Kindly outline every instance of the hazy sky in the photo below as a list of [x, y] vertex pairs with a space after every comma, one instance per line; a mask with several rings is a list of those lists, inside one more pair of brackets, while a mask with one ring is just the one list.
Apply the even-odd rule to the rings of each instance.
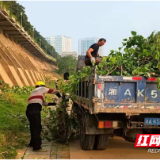
[[101, 1], [97, 2], [93, 1], [81, 1], [77, 2], [71, 1], [19, 1], [17, 2], [25, 7], [26, 13], [31, 23], [44, 37], [49, 36], [59, 35], [63, 35], [71, 37], [73, 42], [73, 50], [78, 51], [78, 40], [82, 38], [93, 37], [102, 37], [107, 39], [107, 43], [105, 45], [105, 50], [104, 55], [107, 55], [111, 49], [116, 49], [120, 46], [123, 39], [129, 37], [131, 31], [137, 31], [138, 34], [142, 34], [144, 36], [148, 36], [152, 31], [156, 30], [156, 31], [160, 30], [160, 1], [141, 2], [113, 1]]

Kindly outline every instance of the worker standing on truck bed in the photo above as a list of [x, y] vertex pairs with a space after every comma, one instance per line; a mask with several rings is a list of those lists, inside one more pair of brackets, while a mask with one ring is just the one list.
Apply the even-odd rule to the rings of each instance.
[[42, 105], [47, 106], [56, 105], [56, 103], [49, 103], [45, 102], [44, 98], [45, 94], [54, 94], [58, 97], [61, 98], [61, 96], [59, 92], [55, 90], [51, 89], [45, 87], [45, 83], [42, 81], [38, 81], [35, 86], [36, 87], [29, 97], [28, 102], [27, 110], [26, 111], [26, 115], [30, 123], [30, 127], [31, 139], [29, 145], [29, 146], [34, 148], [32, 149], [35, 151], [44, 151], [42, 150], [41, 149], [41, 143], [42, 145], [41, 138], [41, 133], [42, 129], [41, 122], [41, 113], [40, 113], [42, 109]]
[[96, 43], [92, 44], [89, 48], [86, 53], [85, 62], [85, 63], [87, 66], [91, 66], [95, 64], [98, 65], [96, 64], [100, 63], [102, 58], [100, 59], [98, 58], [99, 54], [98, 53], [99, 47], [104, 45], [106, 43], [106, 39], [102, 38]]

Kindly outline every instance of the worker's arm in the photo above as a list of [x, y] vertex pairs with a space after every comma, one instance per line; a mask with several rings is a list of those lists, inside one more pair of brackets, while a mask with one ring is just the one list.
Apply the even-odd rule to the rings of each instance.
[[91, 48], [89, 48], [86, 53], [90, 59], [91, 58], [92, 58], [91, 52], [95, 51]]
[[54, 94], [59, 98], [61, 98], [61, 96], [59, 92], [57, 90], [51, 89], [44, 87], [43, 93], [46, 94], [46, 93], [50, 94]]
[[49, 103], [45, 101], [43, 102], [43, 106], [55, 106], [57, 104], [53, 102], [54, 103], [49, 102]]
[[95, 50], [91, 48], [90, 47], [86, 53], [90, 59], [91, 62], [94, 67], [95, 63], [96, 62], [95, 57], [92, 56], [91, 52], [93, 52]]

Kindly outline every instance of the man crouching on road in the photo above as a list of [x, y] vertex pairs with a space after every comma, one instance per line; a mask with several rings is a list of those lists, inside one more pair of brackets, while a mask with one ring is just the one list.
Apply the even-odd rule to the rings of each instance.
[[47, 106], [56, 105], [56, 103], [48, 103], [44, 101], [45, 94], [54, 94], [58, 97], [61, 98], [61, 96], [59, 92], [55, 90], [51, 89], [45, 87], [45, 83], [42, 81], [38, 81], [35, 86], [36, 87], [29, 97], [28, 102], [27, 110], [26, 111], [26, 115], [30, 123], [30, 127], [31, 139], [29, 145], [31, 147], [33, 147], [33, 151], [45, 151], [41, 149], [41, 143], [42, 145], [41, 138], [41, 133], [42, 129], [41, 122], [41, 113], [40, 113], [42, 109], [42, 105]]
[[99, 47], [104, 45], [106, 43], [106, 39], [102, 38], [96, 43], [91, 45], [87, 52], [86, 53], [85, 62], [86, 66], [98, 65], [98, 63], [100, 63], [102, 59], [103, 58], [98, 58], [99, 54], [98, 53]]

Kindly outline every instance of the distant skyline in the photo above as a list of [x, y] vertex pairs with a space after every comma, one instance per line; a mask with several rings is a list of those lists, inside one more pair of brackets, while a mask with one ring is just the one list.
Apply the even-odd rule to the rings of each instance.
[[34, 27], [40, 32], [43, 37], [50, 37], [56, 35], [64, 35], [72, 38], [73, 44], [73, 51], [78, 51], [78, 40], [83, 39], [89, 37], [96, 37], [105, 38], [107, 41], [104, 47], [104, 55], [107, 55], [111, 49], [117, 50], [122, 44], [121, 43], [124, 38], [128, 38], [131, 34], [131, 31], [135, 31], [140, 34], [146, 37], [149, 36], [152, 31], [160, 31], [160, 21], [158, 15], [160, 15], [160, 2], [158, 1], [109, 1], [76, 1], [78, 2], [70, 1], [16, 1], [24, 7], [29, 20]]
[[[78, 51], [79, 55], [86, 55], [86, 52], [90, 46], [98, 41], [100, 39], [97, 37], [87, 37], [89, 38], [80, 39], [78, 42]], [[101, 48], [100, 46], [98, 53], [99, 55], [103, 56], [103, 48], [105, 46], [102, 46]]]
[[72, 49], [72, 39], [73, 38], [62, 35], [56, 35], [58, 36], [46, 37], [45, 36], [46, 41], [55, 48], [56, 52], [59, 54], [61, 54], [63, 52], [70, 52], [74, 51]]

